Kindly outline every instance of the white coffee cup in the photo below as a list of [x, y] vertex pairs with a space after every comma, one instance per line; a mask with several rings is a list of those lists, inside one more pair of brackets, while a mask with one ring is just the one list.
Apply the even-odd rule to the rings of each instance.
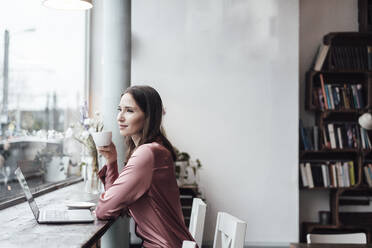
[[365, 113], [359, 117], [359, 122], [360, 126], [364, 128], [364, 129], [371, 130], [372, 128], [372, 117], [371, 113]]
[[101, 131], [103, 132], [98, 132], [92, 133], [92, 136], [94, 141], [96, 145], [96, 146], [100, 147], [102, 146], [106, 146], [110, 145], [112, 138], [112, 132], [110, 131]]

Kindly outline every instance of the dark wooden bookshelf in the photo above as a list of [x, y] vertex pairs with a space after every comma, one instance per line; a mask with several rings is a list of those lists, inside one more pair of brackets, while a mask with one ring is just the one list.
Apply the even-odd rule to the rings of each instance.
[[[327, 192], [329, 196], [330, 222], [326, 224], [311, 222], [301, 223], [300, 241], [306, 242], [306, 233], [330, 233], [363, 232], [367, 234], [368, 243], [372, 243], [372, 213], [340, 212], [340, 206], [366, 205], [370, 203], [357, 197], [372, 197], [372, 187], [369, 187], [365, 177], [363, 167], [372, 162], [372, 147], [367, 149], [363, 147], [362, 135], [365, 141], [367, 136], [371, 142], [372, 133], [361, 130], [358, 121], [359, 116], [364, 113], [372, 111], [372, 70], [368, 61], [368, 47], [372, 47], [372, 32], [339, 32], [326, 34], [323, 39], [323, 45], [329, 45], [329, 49], [320, 71], [310, 70], [306, 73], [305, 104], [305, 109], [313, 114], [315, 118], [315, 124], [318, 128], [318, 150], [300, 150], [299, 157], [300, 163], [310, 163], [312, 167], [326, 165], [329, 171], [331, 163], [342, 162], [352, 161], [354, 165], [345, 165], [348, 173], [353, 169], [355, 184], [347, 187], [326, 187], [316, 186], [312, 188], [300, 186], [300, 191], [316, 191]], [[372, 1], [359, 1], [359, 5], [372, 6]], [[351, 147], [349, 133], [345, 136], [351, 129], [353, 133], [353, 141]], [[331, 134], [337, 145], [332, 144], [333, 149], [329, 146]], [[359, 20], [367, 17], [359, 12]], [[336, 137], [338, 129], [343, 134]], [[298, 178], [302, 181], [300, 169]], [[371, 12], [361, 13], [368, 16]], [[325, 108], [331, 102], [331, 108]], [[372, 29], [364, 29], [363, 31], [372, 31]], [[335, 98], [331, 101], [331, 94]], [[323, 78], [323, 84], [321, 78], [321, 74]], [[325, 140], [329, 141], [326, 145]]]
[[358, 3], [358, 11], [359, 31], [361, 32], [372, 32], [372, 1], [370, 0], [359, 0]]

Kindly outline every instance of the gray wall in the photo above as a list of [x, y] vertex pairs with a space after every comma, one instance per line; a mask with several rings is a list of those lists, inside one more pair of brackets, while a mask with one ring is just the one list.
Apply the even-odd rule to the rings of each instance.
[[[304, 95], [305, 83], [305, 73], [309, 70], [319, 45], [324, 35], [330, 32], [353, 31], [358, 31], [358, 22], [357, 15], [358, 11], [357, 0], [300, 0], [300, 115], [303, 120], [305, 125], [309, 126], [314, 124], [313, 113], [306, 112], [304, 109], [305, 99]], [[329, 201], [328, 192], [324, 191], [302, 191], [300, 197], [300, 221], [318, 221], [318, 211], [323, 210], [329, 210]]]
[[132, 54], [132, 83], [137, 84], [149, 84], [158, 89], [166, 106], [165, 125], [169, 138], [179, 149], [189, 152], [193, 158], [200, 158], [203, 165], [200, 176], [201, 183], [208, 205], [204, 239], [208, 244], [213, 238], [217, 211], [227, 211], [248, 223], [246, 238], [247, 244], [287, 243], [298, 240], [298, 113], [299, 9], [297, 0], [202, 0], [177, 1], [169, 0], [150, 1], [135, 0], [132, 6], [133, 43]]

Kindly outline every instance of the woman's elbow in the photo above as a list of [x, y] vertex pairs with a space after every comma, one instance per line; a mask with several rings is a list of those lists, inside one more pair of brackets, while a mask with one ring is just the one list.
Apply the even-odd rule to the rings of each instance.
[[95, 211], [97, 219], [104, 220], [114, 219], [117, 215], [116, 215], [111, 211], [107, 209], [97, 206], [96, 211]]

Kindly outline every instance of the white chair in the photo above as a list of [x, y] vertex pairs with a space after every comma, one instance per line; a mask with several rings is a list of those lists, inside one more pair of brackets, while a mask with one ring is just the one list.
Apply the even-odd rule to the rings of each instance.
[[347, 234], [307, 234], [307, 243], [310, 244], [318, 243], [331, 244], [365, 244], [367, 243], [366, 234], [364, 233], [351, 233]]
[[[190, 241], [184, 240], [182, 246], [182, 248], [196, 248], [196, 243], [192, 241]], [[201, 248], [200, 246], [199, 248]]]
[[199, 198], [194, 198], [193, 200], [191, 213], [189, 226], [189, 230], [191, 234], [196, 242], [199, 248], [201, 248], [202, 244], [203, 235], [206, 210], [207, 205]]
[[245, 239], [246, 227], [246, 223], [243, 221], [227, 213], [223, 212], [218, 212], [216, 227], [214, 239], [213, 248], [243, 248]]

